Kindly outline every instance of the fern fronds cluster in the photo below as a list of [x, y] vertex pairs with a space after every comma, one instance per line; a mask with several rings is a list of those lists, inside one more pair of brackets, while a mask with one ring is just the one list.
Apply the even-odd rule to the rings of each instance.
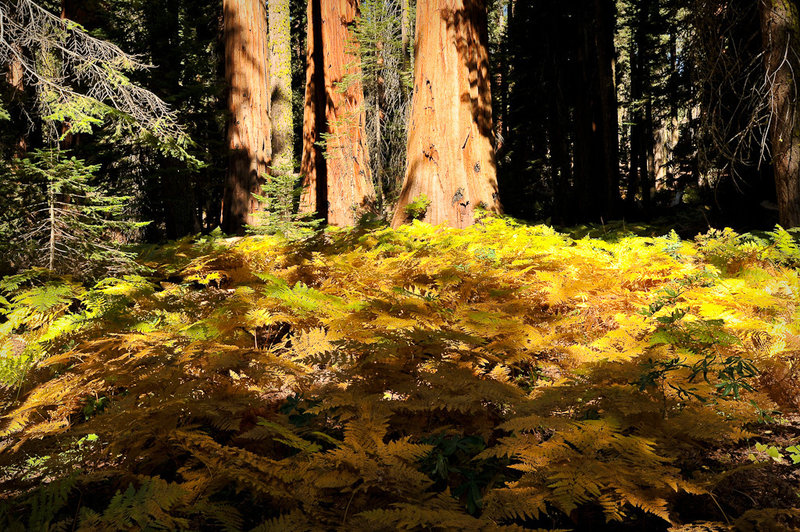
[[[521, 226], [500, 218], [487, 218], [467, 230], [450, 230], [417, 222], [399, 229], [331, 230], [299, 243], [268, 235], [229, 240], [182, 241], [140, 259], [164, 277], [109, 279], [92, 286], [33, 276], [3, 280], [0, 334], [4, 366], [30, 352], [25, 371], [5, 380], [0, 441], [0, 481], [6, 494], [0, 513], [0, 527], [28, 527], [35, 499], [58, 489], [58, 505], [36, 522], [87, 529], [284, 530], [495, 530], [570, 529], [598, 513], [603, 521], [639, 522], [660, 530], [683, 521], [677, 501], [709, 501], [722, 478], [739, 465], [711, 456], [710, 451], [754, 438], [755, 423], [763, 412], [794, 407], [786, 385], [797, 380], [799, 276], [791, 264], [791, 244], [766, 241], [734, 269], [718, 262], [716, 235], [692, 243], [675, 237], [574, 240], [543, 226]], [[80, 495], [90, 488], [95, 495], [90, 502]]]

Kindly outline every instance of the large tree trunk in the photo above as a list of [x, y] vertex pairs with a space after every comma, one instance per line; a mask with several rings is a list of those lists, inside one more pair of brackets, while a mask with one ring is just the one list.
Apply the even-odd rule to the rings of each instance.
[[224, 195], [222, 229], [229, 234], [243, 234], [245, 224], [255, 224], [253, 215], [258, 207], [258, 201], [252, 195], [260, 192], [261, 179], [267, 173], [271, 150], [270, 146], [269, 87], [269, 75], [267, 41], [267, 22], [265, 4], [258, 0], [223, 0], [225, 43], [225, 74], [229, 92], [228, 101], [229, 114], [228, 139], [230, 153], [229, 166]]
[[[372, 209], [375, 193], [371, 177], [366, 142], [364, 100], [358, 57], [352, 54], [353, 41], [347, 26], [356, 20], [357, 0], [310, 0], [308, 7], [307, 75], [303, 135], [303, 156], [301, 168], [306, 189], [301, 200], [301, 211], [316, 212], [332, 226], [353, 226], [361, 213]], [[324, 150], [319, 145], [320, 141], [324, 143]]]
[[770, 81], [770, 108], [771, 112], [770, 131], [772, 162], [775, 179], [780, 223], [785, 227], [800, 226], [800, 117], [798, 113], [798, 90], [796, 77], [800, 71], [800, 44], [800, 18], [797, 4], [791, 0], [760, 0], [760, 7], [762, 36], [767, 77]]
[[271, 92], [272, 138], [272, 147], [273, 165], [283, 172], [294, 172], [294, 159], [293, 154], [294, 138], [292, 108], [291, 69], [290, 0], [268, 0], [269, 20], [270, 66]]
[[479, 205], [493, 212], [502, 212], [498, 194], [493, 136], [490, 83], [487, 48], [486, 6], [484, 0], [420, 0], [417, 4], [417, 30], [414, 92], [407, 153], [408, 165], [402, 190], [392, 224], [395, 228], [408, 220], [404, 207], [423, 194], [432, 201], [423, 220], [433, 224], [446, 224], [452, 227], [466, 227], [474, 222], [475, 210]]

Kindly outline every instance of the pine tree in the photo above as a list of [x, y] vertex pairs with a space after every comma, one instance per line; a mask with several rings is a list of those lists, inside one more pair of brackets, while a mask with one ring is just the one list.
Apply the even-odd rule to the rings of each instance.
[[10, 243], [4, 255], [10, 257], [16, 267], [41, 266], [53, 271], [85, 277], [118, 273], [133, 268], [132, 255], [123, 251], [120, 246], [126, 242], [129, 232], [145, 225], [124, 220], [125, 207], [130, 198], [109, 195], [93, 182], [100, 166], [88, 164], [57, 149], [36, 150], [28, 157], [19, 160], [4, 172], [2, 193], [6, 200], [6, 208], [0, 219], [0, 241]]

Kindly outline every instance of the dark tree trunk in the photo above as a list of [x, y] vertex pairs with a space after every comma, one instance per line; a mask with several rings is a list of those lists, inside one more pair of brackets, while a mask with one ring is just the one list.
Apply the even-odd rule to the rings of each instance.
[[658, 5], [646, 2], [636, 8], [636, 15], [631, 29], [630, 76], [630, 115], [632, 124], [630, 128], [630, 154], [629, 177], [626, 198], [629, 210], [634, 210], [636, 203], [636, 195], [640, 193], [641, 205], [646, 216], [651, 210], [651, 190], [653, 186], [653, 124], [651, 84], [651, 49], [648, 32], [651, 21], [651, 10]]
[[581, 218], [593, 221], [607, 220], [617, 215], [619, 200], [618, 133], [617, 101], [614, 74], [615, 53], [613, 40], [614, 34], [615, 6], [613, 0], [593, 0], [591, 9], [585, 7], [576, 9], [582, 18], [579, 39], [580, 45], [577, 55], [581, 90], [575, 96], [575, 163], [577, 208]]
[[[23, 68], [19, 60], [15, 59], [9, 63], [6, 79], [10, 89], [9, 99], [11, 103], [8, 109], [11, 114], [17, 118], [21, 118], [24, 114], [24, 102], [25, 97], [24, 80], [24, 73]], [[15, 158], [23, 158], [28, 149], [28, 141], [27, 136], [24, 130], [14, 131], [13, 154]], [[19, 51], [18, 46], [15, 50]], [[2, 127], [8, 127], [7, 124]]]
[[[154, 66], [150, 83], [152, 88], [157, 94], [171, 103], [176, 103], [181, 92], [182, 56], [180, 30], [180, 18], [181, 0], [151, 0], [145, 5], [151, 62]], [[175, 239], [201, 230], [197, 206], [195, 181], [192, 174], [181, 165], [172, 160], [166, 159], [160, 162], [158, 188], [159, 198], [154, 198], [160, 205], [167, 239]]]
[[799, 112], [797, 77], [800, 73], [800, 43], [800, 17], [797, 4], [792, 0], [760, 0], [761, 25], [767, 78], [770, 82], [770, 132], [772, 163], [775, 180], [780, 223], [786, 228], [800, 226], [800, 116]]

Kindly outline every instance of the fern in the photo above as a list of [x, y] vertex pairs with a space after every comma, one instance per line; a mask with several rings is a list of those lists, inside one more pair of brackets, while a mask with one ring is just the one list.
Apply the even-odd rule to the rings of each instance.
[[[797, 373], [798, 272], [776, 258], [792, 253], [791, 246], [719, 231], [693, 241], [665, 238], [573, 239], [542, 226], [524, 226], [489, 216], [469, 229], [458, 231], [417, 222], [395, 231], [384, 228], [329, 231], [292, 244], [277, 236], [185, 240], [141, 255], [155, 276], [111, 278], [86, 286], [35, 271], [1, 281], [3, 379], [18, 386], [1, 396], [0, 479], [14, 523], [27, 526], [37, 479], [67, 479], [69, 470], [82, 469], [62, 505], [43, 517], [55, 527], [201, 529], [520, 529], [594, 527], [592, 517], [662, 529], [681, 518], [676, 505], [695, 505], [700, 519], [719, 519], [703, 503], [740, 465], [734, 449], [763, 428], [755, 422], [778, 409], [790, 411], [800, 383]], [[77, 503], [78, 492], [93, 494], [93, 504]], [[732, 522], [746, 514], [745, 507], [730, 511]]]

